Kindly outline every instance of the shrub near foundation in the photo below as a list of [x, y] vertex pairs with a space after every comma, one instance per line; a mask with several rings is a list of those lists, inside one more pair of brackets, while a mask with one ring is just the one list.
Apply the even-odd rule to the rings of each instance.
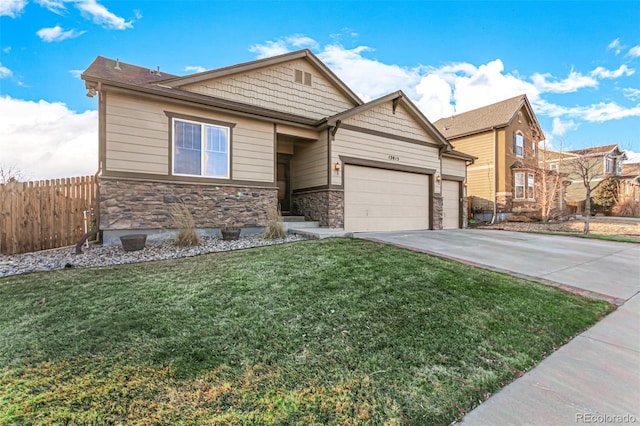
[[196, 246], [201, 244], [196, 232], [195, 222], [193, 216], [184, 203], [181, 201], [175, 203], [170, 206], [170, 214], [172, 219], [173, 225], [178, 231], [174, 244], [178, 246]]
[[286, 232], [283, 226], [282, 222], [282, 218], [279, 207], [274, 204], [269, 205], [266, 210], [267, 216], [267, 224], [263, 236], [266, 239], [281, 239], [286, 238]]

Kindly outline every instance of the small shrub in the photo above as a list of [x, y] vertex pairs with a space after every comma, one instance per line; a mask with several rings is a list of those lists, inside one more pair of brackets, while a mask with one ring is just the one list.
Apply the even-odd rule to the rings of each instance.
[[174, 227], [179, 231], [174, 242], [175, 246], [194, 246], [199, 245], [200, 241], [196, 231], [195, 223], [193, 216], [184, 203], [182, 201], [174, 203], [170, 207], [170, 212]]
[[267, 224], [265, 230], [263, 234], [263, 238], [268, 239], [282, 239], [286, 238], [286, 232], [284, 229], [282, 222], [282, 218], [279, 207], [275, 204], [270, 204], [272, 205], [268, 206], [266, 211], [267, 215]]
[[640, 217], [640, 203], [634, 200], [632, 197], [627, 196], [625, 197], [620, 197], [613, 208], [613, 212], [616, 216], [629, 217]]

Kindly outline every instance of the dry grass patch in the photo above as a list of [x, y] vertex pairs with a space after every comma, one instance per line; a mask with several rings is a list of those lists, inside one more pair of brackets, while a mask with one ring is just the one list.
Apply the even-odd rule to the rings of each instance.
[[185, 204], [181, 201], [171, 204], [170, 213], [173, 225], [178, 231], [174, 244], [180, 246], [196, 246], [200, 244], [199, 238], [196, 232], [195, 222], [193, 216]]

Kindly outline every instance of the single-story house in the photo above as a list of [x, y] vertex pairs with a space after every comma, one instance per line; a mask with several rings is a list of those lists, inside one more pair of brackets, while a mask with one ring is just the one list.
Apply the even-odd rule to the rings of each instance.
[[466, 226], [465, 188], [466, 167], [474, 157], [455, 150], [403, 92], [398, 91], [365, 103], [308, 49], [181, 77], [99, 56], [82, 75], [89, 96], [99, 96], [99, 224], [106, 245], [124, 233], [165, 234], [172, 226], [168, 205], [179, 200], [188, 206], [201, 233], [214, 232], [231, 224], [256, 232], [266, 225], [266, 207], [278, 203], [283, 214], [302, 215], [325, 226], [354, 232], [369, 231], [456, 228]]

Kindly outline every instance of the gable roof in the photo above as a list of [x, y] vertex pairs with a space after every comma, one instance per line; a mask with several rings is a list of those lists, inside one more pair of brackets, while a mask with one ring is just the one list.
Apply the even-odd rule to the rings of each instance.
[[466, 112], [437, 120], [434, 124], [437, 129], [449, 140], [470, 135], [487, 131], [496, 128], [509, 126], [522, 108], [525, 108], [538, 132], [544, 139], [544, 135], [526, 95], [522, 94], [515, 97], [492, 104]]
[[176, 88], [169, 87], [165, 82], [175, 79], [175, 75], [165, 73], [107, 58], [98, 56], [86, 70], [82, 73], [81, 77], [85, 82], [86, 88], [97, 88], [102, 84], [117, 88], [153, 96], [158, 96], [176, 100], [192, 102], [216, 110], [234, 112], [238, 114], [263, 117], [277, 121], [300, 125], [305, 127], [312, 128], [317, 120], [294, 114], [276, 111], [231, 100], [219, 98]]
[[618, 144], [612, 144], [610, 145], [600, 146], [577, 150], [567, 151], [569, 152], [578, 155], [582, 156], [611, 155], [615, 156], [624, 155], [624, 152], [620, 150]]
[[[449, 151], [453, 149], [451, 145], [448, 141], [404, 93], [400, 90], [394, 92], [379, 98], [319, 121], [316, 125], [321, 126], [335, 126], [339, 122], [390, 101], [402, 103], [402, 105], [406, 107], [410, 114], [420, 125]], [[475, 157], [468, 156], [472, 159]]]
[[345, 96], [355, 105], [360, 105], [364, 102], [321, 61], [308, 49], [304, 49], [271, 57], [243, 63], [190, 75], [182, 77], [177, 77], [162, 81], [166, 86], [178, 88], [184, 86], [200, 82], [255, 70], [262, 68], [269, 67], [297, 59], [304, 59], [308, 62], [324, 77], [328, 80]]

